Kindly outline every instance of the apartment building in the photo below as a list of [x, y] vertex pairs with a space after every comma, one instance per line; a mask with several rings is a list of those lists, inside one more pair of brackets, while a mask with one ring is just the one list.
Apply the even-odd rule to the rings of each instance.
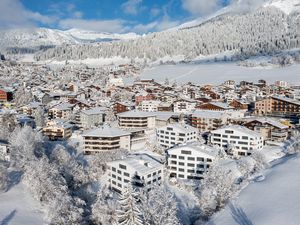
[[90, 130], [87, 131], [82, 134], [83, 139], [84, 143], [84, 153], [87, 154], [91, 154], [99, 152], [106, 151], [122, 149], [130, 150], [131, 146], [131, 134], [118, 128], [103, 126], [103, 127]]
[[132, 185], [133, 187], [138, 189], [141, 188], [149, 190], [155, 185], [160, 185], [163, 179], [163, 170], [164, 166], [159, 160], [147, 154], [138, 154], [134, 155], [131, 155], [124, 159], [111, 162], [108, 163], [108, 172], [109, 180], [108, 178], [109, 187], [113, 190], [120, 193], [129, 185]]
[[84, 129], [88, 129], [94, 127], [98, 125], [102, 125], [104, 123], [105, 113], [103, 110], [103, 108], [98, 107], [90, 109], [81, 111], [80, 116], [80, 121], [81, 125]]
[[32, 102], [26, 105], [21, 107], [20, 109], [21, 113], [29, 116], [35, 116], [38, 110], [42, 107], [44, 106], [41, 103], [37, 102]]
[[245, 127], [237, 125], [229, 125], [213, 131], [211, 133], [210, 141], [212, 145], [217, 145], [224, 148], [228, 151], [232, 151], [232, 154], [242, 156], [250, 155], [255, 150], [261, 150], [264, 145], [264, 140], [262, 135]]
[[272, 96], [255, 102], [255, 113], [258, 115], [280, 115], [285, 116], [300, 115], [300, 101], [289, 98], [276, 96]]
[[217, 129], [228, 122], [228, 116], [226, 113], [219, 111], [201, 110], [197, 110], [192, 113], [189, 120], [190, 124], [190, 125], [196, 128], [202, 133], [208, 132]]
[[72, 104], [66, 103], [62, 103], [60, 104], [55, 106], [49, 109], [48, 114], [48, 116], [52, 119], [69, 119], [72, 113], [74, 105]]
[[135, 103], [127, 101], [123, 102], [117, 102], [113, 105], [113, 109], [115, 114], [124, 112], [134, 110], [135, 108]]
[[185, 99], [180, 99], [182, 100], [178, 100], [174, 102], [174, 112], [179, 113], [189, 113], [193, 111], [193, 109], [194, 111], [197, 104], [197, 101], [193, 101]]
[[156, 124], [156, 115], [150, 112], [134, 111], [129, 111], [123, 113], [117, 114], [118, 122], [118, 124], [120, 128], [129, 129], [154, 129]]
[[181, 124], [177, 123], [178, 124], [171, 124], [157, 129], [156, 132], [156, 136], [158, 144], [159, 144], [165, 148], [170, 148], [176, 145], [183, 144], [184, 144], [197, 141], [198, 135], [198, 131], [197, 129], [185, 124]]
[[266, 140], [278, 142], [282, 142], [286, 140], [289, 136], [289, 126], [282, 124], [281, 122], [271, 118], [265, 117], [256, 117], [258, 118], [253, 118], [248, 120], [244, 125], [246, 127], [259, 133], [263, 136], [264, 140]]
[[158, 108], [161, 102], [159, 101], [151, 100], [153, 101], [142, 101], [140, 104], [140, 108], [142, 111], [149, 112], [157, 112], [158, 110]]
[[67, 139], [72, 136], [72, 125], [64, 121], [59, 119], [54, 119], [56, 120], [52, 120], [46, 123], [46, 125], [43, 129], [43, 134], [49, 138], [51, 140], [63, 140]]
[[212, 147], [195, 142], [172, 148], [167, 150], [168, 156], [168, 168], [170, 173], [170, 177], [174, 177], [180, 179], [194, 179], [198, 180], [203, 178], [204, 175], [210, 167], [213, 162], [215, 161], [218, 154], [218, 150]]

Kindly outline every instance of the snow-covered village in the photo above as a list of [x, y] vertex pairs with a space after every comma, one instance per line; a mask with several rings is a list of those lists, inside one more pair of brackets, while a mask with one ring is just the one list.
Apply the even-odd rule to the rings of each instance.
[[[140, 0], [104, 1], [100, 4], [95, 1], [66, 1], [46, 0], [39, 3], [33, 0], [0, 0], [0, 225], [242, 225], [300, 225], [300, 195], [300, 0], [223, 1], [185, 0], [163, 1], [157, 3]], [[113, 19], [106, 15], [110, 10]]]

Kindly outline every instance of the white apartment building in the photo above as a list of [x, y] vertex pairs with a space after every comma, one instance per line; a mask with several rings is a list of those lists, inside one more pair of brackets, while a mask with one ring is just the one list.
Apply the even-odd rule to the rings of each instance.
[[166, 148], [170, 148], [176, 145], [180, 144], [184, 144], [197, 141], [198, 135], [198, 131], [197, 129], [185, 124], [181, 124], [177, 123], [176, 124], [172, 124], [159, 128], [157, 128], [156, 133], [157, 142], [162, 146]]
[[150, 101], [142, 101], [139, 106], [141, 107], [139, 108], [143, 111], [148, 112], [157, 112], [158, 110], [159, 104], [160, 106], [161, 101], [157, 101], [153, 100], [154, 101], [148, 100]]
[[81, 125], [84, 129], [86, 129], [94, 127], [97, 125], [102, 125], [104, 122], [104, 118], [105, 112], [103, 112], [103, 108], [102, 108], [96, 107], [98, 108], [94, 108], [86, 110], [81, 111], [80, 115], [80, 119]]
[[120, 128], [129, 129], [142, 129], [140, 128], [149, 129], [154, 129], [156, 125], [156, 115], [150, 112], [134, 111], [128, 111], [126, 112], [125, 112], [117, 114], [118, 122], [118, 124]]
[[170, 173], [170, 177], [174, 177], [180, 179], [194, 179], [198, 180], [203, 178], [203, 176], [210, 167], [213, 162], [215, 161], [218, 154], [218, 150], [212, 147], [198, 143], [199, 142], [195, 142], [169, 149], [168, 151], [168, 168]]
[[186, 100], [179, 100], [174, 102], [174, 112], [177, 113], [188, 113], [193, 112], [191, 111], [195, 110], [195, 108], [197, 104], [197, 102], [196, 101]]
[[108, 182], [111, 189], [116, 191], [120, 193], [129, 185], [131, 185], [135, 188], [147, 188], [149, 191], [153, 185], [160, 185], [163, 179], [163, 170], [164, 166], [160, 161], [153, 157], [147, 154], [137, 154], [135, 155], [131, 155], [124, 159], [111, 162], [108, 163], [108, 175], [109, 177]]
[[217, 145], [226, 149], [230, 147], [233, 152], [234, 155], [240, 156], [251, 155], [252, 151], [255, 150], [260, 150], [263, 148], [264, 144], [263, 136], [260, 134], [245, 127], [237, 125], [231, 125], [212, 131], [211, 130], [211, 135], [210, 140], [212, 145]]
[[83, 133], [82, 136], [84, 140], [84, 153], [87, 154], [91, 154], [99, 152], [106, 151], [122, 149], [130, 150], [131, 148], [131, 133], [122, 130], [118, 128], [103, 126], [103, 127], [95, 129], [89, 130]]

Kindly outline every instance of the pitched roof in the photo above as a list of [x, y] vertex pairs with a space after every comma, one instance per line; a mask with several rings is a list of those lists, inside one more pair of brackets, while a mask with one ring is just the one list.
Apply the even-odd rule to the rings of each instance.
[[130, 133], [122, 130], [118, 128], [112, 127], [102, 126], [102, 127], [86, 131], [81, 135], [84, 137], [91, 137], [89, 136], [98, 137], [114, 137], [125, 136], [130, 135]]

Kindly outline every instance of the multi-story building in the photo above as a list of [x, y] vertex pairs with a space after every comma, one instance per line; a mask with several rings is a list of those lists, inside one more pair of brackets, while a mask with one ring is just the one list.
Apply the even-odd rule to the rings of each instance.
[[81, 111], [80, 115], [80, 119], [81, 125], [84, 129], [86, 129], [94, 127], [98, 125], [102, 125], [104, 122], [104, 117], [105, 113], [102, 108], [94, 108], [82, 111]]
[[43, 134], [49, 138], [51, 140], [62, 140], [67, 139], [72, 136], [72, 125], [64, 121], [59, 119], [48, 121], [45, 127], [43, 129]]
[[140, 128], [147, 129], [154, 129], [156, 124], [156, 117], [153, 113], [149, 112], [135, 111], [129, 111], [123, 113], [117, 114], [118, 122], [118, 124], [120, 128], [129, 129], [142, 129]]
[[232, 151], [232, 154], [237, 155], [243, 156], [250, 155], [255, 150], [261, 150], [264, 145], [264, 140], [262, 135], [245, 127], [237, 125], [229, 125], [231, 126], [226, 126], [216, 130], [212, 131], [211, 132], [210, 142], [214, 145], [217, 145], [224, 148], [228, 151]]
[[172, 148], [167, 151], [168, 155], [168, 168], [170, 173], [170, 177], [173, 177], [181, 179], [202, 179], [204, 174], [205, 174], [215, 160], [218, 154], [218, 150], [212, 147], [195, 142], [191, 143], [173, 148]]
[[154, 95], [146, 92], [147, 91], [142, 91], [138, 93], [135, 96], [135, 101], [136, 105], [138, 105], [143, 101], [147, 101], [154, 100]]
[[197, 107], [197, 109], [207, 110], [216, 111], [221, 111], [232, 110], [235, 108], [231, 106], [227, 103], [219, 102], [207, 102], [209, 103], [205, 103]]
[[258, 118], [253, 118], [247, 121], [244, 125], [244, 126], [261, 134], [264, 138], [264, 140], [267, 140], [281, 142], [285, 141], [288, 138], [289, 134], [289, 126], [285, 125], [277, 120], [265, 117], [256, 117]]
[[111, 162], [108, 163], [108, 173], [109, 177], [108, 182], [111, 189], [116, 191], [120, 193], [129, 185], [131, 185], [135, 188], [141, 188], [149, 190], [155, 185], [160, 185], [163, 179], [163, 170], [164, 166], [160, 161], [153, 157], [146, 154], [137, 154], [135, 155], [131, 155], [124, 159]]
[[178, 100], [174, 102], [174, 112], [179, 113], [189, 113], [193, 111], [193, 109], [194, 111], [197, 104], [197, 101], [187, 100], [180, 99], [182, 100]]
[[156, 136], [158, 144], [166, 148], [170, 148], [176, 145], [183, 144], [184, 144], [197, 141], [198, 135], [198, 130], [188, 125], [182, 124], [176, 123], [178, 124], [171, 124], [164, 127], [158, 128], [156, 131]]
[[21, 107], [20, 109], [21, 113], [29, 116], [35, 116], [37, 114], [37, 110], [43, 107], [43, 105], [41, 103], [37, 102], [32, 102], [26, 105]]
[[125, 102], [116, 102], [113, 107], [115, 115], [116, 114], [124, 112], [129, 111], [136, 109], [135, 108], [135, 103], [127, 101]]
[[103, 126], [103, 127], [90, 130], [87, 131], [82, 134], [83, 139], [84, 143], [84, 153], [87, 154], [91, 154], [106, 151], [122, 149], [130, 150], [131, 146], [131, 134], [118, 128]]
[[300, 101], [284, 97], [273, 96], [255, 102], [255, 113], [258, 115], [280, 115], [285, 116], [300, 115]]
[[66, 103], [62, 103], [60, 104], [55, 106], [49, 109], [48, 114], [48, 116], [52, 119], [69, 119], [72, 113], [74, 105], [72, 104]]
[[0, 89], [0, 102], [8, 102], [13, 100], [13, 91], [11, 89], [7, 88], [4, 88]]
[[217, 129], [223, 125], [227, 123], [228, 119], [228, 115], [226, 113], [219, 111], [201, 110], [197, 110], [193, 112], [190, 117], [190, 125], [196, 128], [202, 133]]
[[158, 108], [161, 102], [159, 101], [151, 100], [153, 101], [142, 101], [140, 104], [140, 108], [142, 111], [149, 112], [157, 112], [158, 110]]

